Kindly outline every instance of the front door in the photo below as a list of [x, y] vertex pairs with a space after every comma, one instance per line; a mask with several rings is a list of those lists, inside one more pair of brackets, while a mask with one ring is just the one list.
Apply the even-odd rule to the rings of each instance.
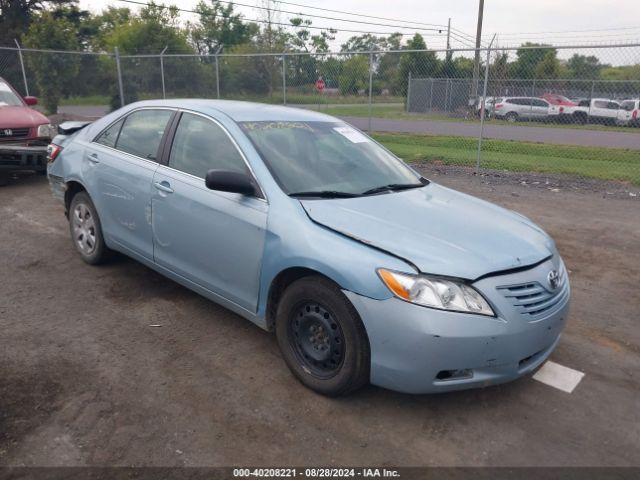
[[159, 165], [153, 180], [152, 219], [154, 238], [154, 259], [156, 263], [252, 312], [257, 310], [260, 271], [264, 245], [267, 214], [267, 204], [265, 199], [209, 190], [205, 185], [204, 178], [209, 169], [222, 169], [250, 173], [244, 158], [225, 130], [217, 123], [207, 117], [186, 112], [181, 115], [173, 140], [167, 165]]

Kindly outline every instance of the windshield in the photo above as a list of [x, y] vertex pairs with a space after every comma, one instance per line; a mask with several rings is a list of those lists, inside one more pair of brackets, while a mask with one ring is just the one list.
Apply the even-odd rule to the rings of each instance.
[[0, 81], [0, 106], [23, 106], [21, 99], [16, 95], [6, 82]]
[[263, 121], [261, 122], [241, 122], [241, 127], [251, 140], [281, 187], [288, 194], [322, 192], [326, 193], [354, 195], [369, 194], [382, 187], [389, 186], [389, 190], [424, 186], [424, 180], [398, 159], [360, 132], [344, 123], [335, 122], [285, 122]]

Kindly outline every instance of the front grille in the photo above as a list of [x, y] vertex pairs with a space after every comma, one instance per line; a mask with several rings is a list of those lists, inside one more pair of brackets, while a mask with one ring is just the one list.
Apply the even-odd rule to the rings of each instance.
[[538, 317], [545, 313], [550, 311], [558, 305], [563, 304], [568, 295], [568, 287], [567, 274], [563, 264], [559, 270], [559, 280], [557, 288], [553, 290], [548, 285], [544, 285], [537, 281], [496, 287], [511, 303], [519, 313], [528, 317]]
[[26, 127], [24, 128], [0, 128], [0, 140], [5, 140], [9, 139], [22, 138], [28, 137], [30, 128]]

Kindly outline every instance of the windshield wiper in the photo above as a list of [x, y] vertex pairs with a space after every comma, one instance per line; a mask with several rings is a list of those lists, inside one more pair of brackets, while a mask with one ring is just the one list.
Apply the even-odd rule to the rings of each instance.
[[292, 197], [307, 197], [330, 198], [348, 198], [357, 197], [361, 195], [359, 194], [346, 192], [326, 190], [320, 191], [308, 191], [289, 193], [288, 195]]
[[400, 183], [393, 184], [389, 184], [377, 187], [372, 188], [363, 192], [362, 191], [362, 195], [370, 195], [387, 191], [396, 191], [422, 187], [427, 184], [422, 182], [417, 184], [398, 184]]

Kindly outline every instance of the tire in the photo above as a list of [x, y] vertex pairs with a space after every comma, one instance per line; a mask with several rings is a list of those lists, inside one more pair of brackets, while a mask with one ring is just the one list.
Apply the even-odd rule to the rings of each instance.
[[513, 123], [517, 121], [518, 119], [518, 114], [514, 112], [510, 112], [505, 115], [505, 120], [508, 122]]
[[102, 263], [107, 260], [110, 253], [104, 242], [100, 220], [94, 205], [89, 196], [85, 191], [80, 191], [71, 200], [69, 211], [69, 225], [72, 242], [83, 260], [88, 264], [95, 265]]
[[587, 115], [581, 114], [574, 114], [574, 119], [575, 123], [581, 125], [585, 125], [587, 122]]
[[349, 394], [369, 383], [370, 367], [370, 346], [364, 326], [356, 310], [336, 284], [321, 276], [308, 276], [294, 282], [285, 291], [278, 305], [276, 316], [276, 333], [278, 344], [287, 365], [301, 383], [320, 394], [333, 397]]

